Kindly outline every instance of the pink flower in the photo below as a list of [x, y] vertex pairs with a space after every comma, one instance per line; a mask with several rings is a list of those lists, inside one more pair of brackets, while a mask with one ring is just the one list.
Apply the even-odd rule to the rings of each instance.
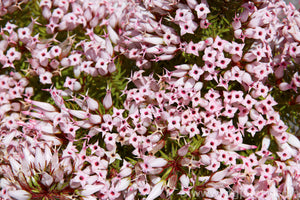
[[67, 76], [65, 82], [63, 86], [66, 87], [67, 87], [71, 90], [73, 91], [77, 91], [81, 89], [81, 86], [79, 82], [75, 79], [71, 78]]
[[80, 64], [79, 68], [81, 69], [79, 70], [89, 74], [92, 74], [91, 69], [92, 71], [91, 64], [94, 62], [90, 61], [84, 61]]
[[186, 49], [186, 53], [194, 54], [195, 56], [199, 56], [199, 52], [198, 54], [199, 49], [198, 45], [193, 43], [192, 41], [187, 45]]
[[98, 58], [97, 64], [96, 62], [95, 68], [98, 69], [99, 74], [103, 76], [105, 76], [108, 72], [108, 66], [109, 62], [106, 60], [102, 58], [100, 58], [99, 60]]
[[210, 23], [209, 22], [207, 19], [202, 19], [200, 22], [200, 27], [203, 29], [207, 29], [209, 26], [210, 25], [212, 24]]
[[230, 47], [229, 53], [233, 55], [239, 55], [237, 56], [242, 57], [243, 51], [243, 46], [244, 48], [245, 44], [239, 44], [235, 42], [232, 42], [231, 46]]
[[116, 146], [116, 141], [117, 135], [115, 134], [107, 133], [105, 136], [104, 141], [106, 145], [106, 148], [109, 150], [113, 150]]
[[187, 33], [194, 34], [194, 32], [197, 28], [198, 26], [195, 22], [191, 20], [191, 21], [180, 22], [179, 24], [180, 28], [180, 34], [181, 36], [186, 34]]
[[212, 45], [213, 48], [218, 49], [219, 52], [222, 52], [225, 46], [228, 42], [226, 40], [222, 40], [218, 35], [215, 39], [213, 44]]
[[190, 183], [189, 177], [185, 174], [184, 174], [178, 179], [180, 179], [181, 185], [181, 191], [177, 194], [183, 195], [185, 194], [189, 196], [190, 198], [190, 191], [192, 188], [192, 186], [189, 186], [189, 181]]
[[217, 55], [217, 51], [215, 51], [212, 47], [208, 47], [204, 50], [204, 54], [202, 58], [204, 61], [208, 61], [212, 63], [216, 62], [215, 61], [215, 59]]
[[163, 38], [164, 42], [168, 45], [173, 44], [179, 44], [180, 40], [178, 36], [173, 33], [168, 29], [167, 29], [163, 36]]
[[238, 108], [230, 106], [231, 105], [226, 104], [225, 107], [225, 109], [222, 113], [222, 115], [227, 117], [229, 118], [233, 118], [235, 114], [238, 109]]
[[287, 149], [282, 150], [284, 151], [276, 152], [278, 156], [279, 156], [281, 161], [285, 161], [291, 158], [292, 157], [291, 152]]
[[15, 47], [10, 48], [7, 52], [6, 55], [6, 56], [11, 63], [16, 60], [20, 60], [21, 56], [21, 53], [17, 51], [16, 51]]
[[148, 195], [150, 192], [151, 188], [149, 184], [147, 182], [146, 184], [142, 184], [139, 188], [139, 193], [140, 191], [141, 195]]
[[250, 197], [256, 196], [255, 195], [256, 192], [254, 186], [249, 184], [243, 184], [242, 187], [242, 192], [245, 198]]
[[241, 28], [241, 24], [240, 17], [238, 17], [235, 13], [235, 17], [233, 19], [232, 26], [234, 30], [236, 30]]
[[19, 28], [18, 31], [18, 36], [21, 41], [25, 43], [29, 42], [31, 35], [31, 30], [27, 27], [23, 27], [25, 28]]
[[218, 53], [217, 57], [217, 61], [215, 62], [216, 66], [222, 68], [220, 69], [225, 69], [227, 66], [231, 61], [231, 59], [224, 57], [224, 54], [222, 53]]
[[78, 184], [82, 186], [80, 187], [84, 187], [87, 183], [89, 176], [88, 174], [83, 171], [79, 171], [77, 172], [75, 177], [71, 179], [71, 184], [70, 182], [71, 187], [79, 187], [77, 186]]
[[197, 13], [197, 17], [203, 19], [205, 19], [206, 18], [208, 13], [210, 13], [210, 11], [206, 4], [202, 3], [198, 4], [195, 8], [195, 9]]
[[79, 65], [81, 62], [81, 55], [77, 53], [73, 54], [68, 57], [70, 61], [70, 65], [73, 66]]
[[173, 117], [169, 117], [168, 120], [168, 130], [172, 130], [177, 129], [179, 130], [180, 128], [180, 124], [181, 118], [179, 116], [175, 116]]
[[198, 81], [200, 77], [204, 72], [204, 71], [195, 64], [191, 67], [193, 68], [189, 71], [189, 75], [196, 81]]
[[47, 71], [44, 73], [39, 75], [40, 82], [43, 84], [51, 84], [52, 82], [51, 78], [52, 78], [53, 75], [51, 75], [53, 74]]
[[258, 102], [256, 100], [252, 98], [248, 93], [241, 103], [243, 105], [249, 110], [254, 106], [252, 105], [254, 105]]
[[207, 168], [205, 169], [212, 171], [212, 172], [216, 172], [220, 166], [220, 162], [213, 158], [212, 160], [211, 158], [210, 165], [204, 168]]
[[36, 53], [36, 57], [39, 61], [39, 63], [43, 66], [47, 66], [48, 64], [48, 60], [50, 57], [50, 56], [46, 48], [45, 48], [38, 50], [38, 52]]
[[178, 9], [176, 10], [175, 21], [180, 23], [181, 22], [185, 22], [193, 19], [194, 18], [192, 12], [188, 9]]
[[190, 138], [194, 137], [197, 133], [197, 135], [201, 133], [200, 132], [198, 128], [197, 127], [196, 123], [193, 123], [189, 124], [186, 128], [187, 132], [188, 130], [189, 136]]

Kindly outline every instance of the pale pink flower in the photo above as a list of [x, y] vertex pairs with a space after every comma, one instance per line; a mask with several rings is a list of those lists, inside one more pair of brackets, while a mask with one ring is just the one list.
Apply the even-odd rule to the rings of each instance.
[[218, 53], [217, 57], [217, 61], [215, 62], [216, 66], [222, 68], [220, 69], [225, 69], [227, 66], [231, 61], [231, 59], [224, 57], [224, 54], [222, 53]]
[[178, 36], [173, 33], [168, 29], [167, 29], [163, 36], [163, 38], [164, 42], [168, 45], [173, 44], [179, 44], [180, 40]]
[[77, 53], [73, 54], [68, 57], [70, 61], [70, 65], [73, 66], [79, 65], [81, 62], [81, 55]]
[[181, 185], [181, 190], [178, 194], [182, 195], [186, 194], [186, 195], [190, 196], [190, 191], [192, 188], [192, 186], [189, 186], [190, 181], [188, 176], [185, 174], [184, 174], [178, 179], [180, 179]]
[[180, 28], [180, 34], [181, 36], [186, 34], [187, 33], [194, 34], [194, 32], [197, 28], [198, 26], [195, 22], [191, 20], [191, 21], [180, 22], [179, 24]]
[[198, 45], [192, 42], [192, 41], [187, 45], [186, 49], [186, 53], [194, 54], [195, 56], [199, 56], [199, 52], [198, 54], [199, 49]]
[[198, 4], [195, 8], [195, 9], [197, 13], [197, 17], [203, 19], [205, 19], [206, 18], [208, 13], [210, 13], [210, 11], [206, 4], [202, 3]]
[[21, 53], [17, 51], [16, 51], [15, 47], [10, 48], [6, 53], [6, 56], [10, 62], [12, 62], [16, 60], [20, 60], [21, 56]]
[[180, 23], [181, 22], [185, 22], [193, 19], [194, 17], [192, 13], [189, 9], [178, 9], [176, 10], [175, 21], [176, 21]]
[[121, 160], [122, 160], [119, 154], [117, 152], [116, 154], [116, 149], [113, 149], [115, 150], [105, 152], [106, 155], [109, 159], [109, 164], [113, 163], [116, 159]]
[[250, 197], [256, 196], [255, 195], [256, 192], [254, 186], [249, 184], [243, 184], [242, 187], [242, 192], [245, 198]]
[[200, 22], [200, 27], [203, 29], [207, 29], [209, 26], [210, 25], [212, 24], [210, 23], [209, 22], [207, 19], [202, 19]]
[[230, 47], [229, 53], [233, 55], [239, 55], [237, 56], [242, 57], [243, 52], [243, 48], [245, 45], [246, 44], [241, 44], [234, 42], [233, 41]]
[[202, 58], [204, 61], [208, 61], [212, 63], [214, 63], [216, 59], [217, 54], [217, 50], [216, 52], [212, 47], [208, 47], [204, 50], [204, 54]]
[[181, 118], [179, 116], [175, 116], [173, 117], [169, 117], [168, 120], [168, 130], [180, 129], [180, 124]]
[[52, 79], [53, 74], [47, 71], [44, 73], [39, 75], [40, 82], [43, 84], [51, 84], [52, 82], [51, 77]]
[[213, 171], [211, 172], [216, 172], [220, 166], [220, 162], [213, 158], [212, 160], [211, 158], [210, 164], [206, 167], [204, 167], [208, 170]]

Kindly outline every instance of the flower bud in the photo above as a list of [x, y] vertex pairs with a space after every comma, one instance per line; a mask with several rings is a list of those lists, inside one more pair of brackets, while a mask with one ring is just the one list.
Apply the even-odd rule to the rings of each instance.
[[50, 9], [47, 7], [43, 7], [42, 10], [42, 14], [45, 19], [49, 19], [50, 18], [52, 14]]
[[279, 88], [281, 91], [285, 91], [291, 89], [291, 88], [290, 84], [286, 83], [287, 82], [282, 82], [281, 84], [280, 82]]
[[83, 191], [82, 189], [81, 195], [86, 196], [93, 194], [96, 192], [100, 191], [104, 186], [104, 184], [100, 184], [98, 185], [85, 185]]
[[119, 36], [118, 35], [112, 28], [112, 27], [108, 25], [107, 28], [108, 34], [110, 38], [111, 41], [115, 44], [117, 44], [119, 40]]
[[123, 178], [125, 179], [121, 179], [117, 184], [115, 188], [117, 192], [123, 191], [124, 190], [129, 186], [130, 182], [130, 178]]
[[73, 87], [74, 91], [79, 91], [81, 88], [81, 84], [77, 81], [75, 81]]
[[160, 181], [162, 182], [159, 182], [154, 186], [146, 199], [147, 200], [153, 200], [160, 196], [160, 195], [163, 191], [163, 188], [164, 182]]
[[201, 82], [197, 82], [194, 86], [195, 91], [200, 91], [202, 89], [203, 85], [203, 83]]
[[151, 167], [162, 167], [164, 166], [169, 162], [162, 158], [157, 158], [153, 160], [149, 163]]
[[188, 150], [190, 145], [188, 144], [186, 145], [185, 145], [178, 150], [178, 155], [181, 156], [185, 156], [188, 152]]
[[31, 199], [31, 194], [24, 190], [10, 190], [12, 191], [8, 191], [8, 195], [13, 198], [17, 200], [27, 200]]
[[132, 172], [132, 169], [130, 168], [125, 168], [121, 170], [119, 174], [119, 175], [121, 178], [129, 176]]
[[270, 141], [271, 141], [269, 136], [265, 136], [263, 139], [262, 144], [262, 149], [268, 149], [270, 145]]
[[294, 147], [298, 149], [300, 149], [300, 142], [298, 138], [294, 135], [289, 133], [287, 133], [288, 135], [288, 141], [287, 142]]
[[89, 110], [93, 110], [93, 111], [98, 109], [99, 107], [99, 105], [97, 101], [92, 98], [88, 97], [87, 96], [86, 100]]
[[112, 103], [111, 91], [112, 90], [108, 89], [106, 95], [103, 100], [103, 105], [106, 110], [107, 110], [112, 107], [113, 101]]
[[74, 74], [75, 77], [78, 78], [80, 77], [81, 69], [79, 66], [74, 66], [73, 70]]
[[52, 176], [51, 176], [47, 173], [46, 172], [42, 172], [41, 176], [42, 175], [41, 183], [44, 185], [49, 187], [53, 182], [53, 180], [54, 180]]

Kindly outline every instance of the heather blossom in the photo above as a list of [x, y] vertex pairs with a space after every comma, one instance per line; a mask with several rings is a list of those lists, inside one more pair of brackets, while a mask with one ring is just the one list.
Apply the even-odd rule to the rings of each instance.
[[[286, 4], [282, 1], [209, 1], [203, 0], [171, 1], [167, 0], [153, 1], [91, 1], [42, 0], [38, 1], [4, 1], [0, 3], [0, 13], [2, 21], [0, 36], [0, 149], [0, 198], [7, 199], [123, 199], [190, 198], [231, 199], [238, 197], [242, 199], [299, 199], [299, 104], [300, 100], [299, 51], [299, 11], [291, 4]], [[25, 16], [21, 23], [18, 16]]]

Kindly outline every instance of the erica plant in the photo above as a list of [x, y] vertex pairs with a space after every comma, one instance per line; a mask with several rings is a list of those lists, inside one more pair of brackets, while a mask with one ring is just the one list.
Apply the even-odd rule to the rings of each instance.
[[300, 107], [300, 13], [293, 4], [278, 0], [233, 1], [217, 0], [108, 0], [48, 0], [16, 1], [0, 1], [0, 121], [0, 200], [104, 199], [215, 199], [219, 200], [240, 199], [254, 200], [271, 199], [300, 199], [300, 143], [299, 139]]

